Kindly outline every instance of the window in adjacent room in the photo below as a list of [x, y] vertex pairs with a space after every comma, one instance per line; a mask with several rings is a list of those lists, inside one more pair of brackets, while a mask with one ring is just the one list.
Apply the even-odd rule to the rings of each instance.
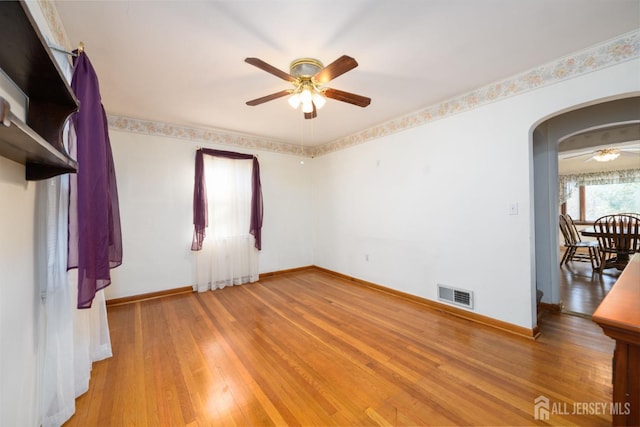
[[592, 222], [602, 216], [616, 213], [633, 212], [640, 212], [640, 182], [633, 182], [629, 183], [599, 184], [579, 186], [578, 191], [573, 191], [571, 195], [567, 200], [564, 207], [564, 211], [580, 222]]

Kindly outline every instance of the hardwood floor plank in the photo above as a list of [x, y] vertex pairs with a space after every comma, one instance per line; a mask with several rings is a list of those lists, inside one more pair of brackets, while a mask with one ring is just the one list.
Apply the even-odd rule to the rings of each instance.
[[[234, 379], [239, 379], [243, 381], [229, 381], [233, 396], [238, 396], [238, 402], [243, 409], [243, 413], [251, 424], [262, 425], [287, 425], [286, 421], [276, 407], [277, 402], [273, 402], [268, 396], [270, 391], [268, 382], [264, 382], [266, 390], [261, 386], [259, 381], [263, 380], [262, 373], [256, 370], [250, 359], [252, 347], [244, 348], [236, 336], [239, 332], [238, 325], [238, 320], [229, 313], [225, 314], [227, 310], [220, 300], [208, 298], [208, 294], [199, 294], [199, 302], [207, 315], [206, 319], [216, 331], [225, 331], [219, 334], [225, 354], [217, 359], [229, 358], [232, 363], [229, 372], [223, 370], [229, 379], [230, 374]], [[227, 289], [228, 293], [219, 296], [228, 299], [230, 292], [238, 293], [239, 288], [232, 287]], [[242, 325], [250, 329], [255, 323], [248, 319], [239, 319], [247, 322]]]
[[133, 425], [137, 426], [358, 425], [610, 425], [610, 414], [567, 414], [556, 411], [546, 423], [534, 419], [534, 399], [541, 395], [570, 410], [576, 402], [609, 402], [611, 394], [611, 357], [614, 344], [588, 319], [550, 313], [540, 321], [542, 334], [538, 341], [524, 338], [436, 311], [425, 306], [313, 269], [273, 276], [257, 283], [197, 294], [186, 294], [108, 307], [114, 357], [95, 363], [89, 392], [77, 399], [77, 411], [67, 426]]
[[[563, 311], [582, 315], [590, 317], [611, 289], [622, 272], [614, 268], [605, 270], [601, 273], [593, 271], [589, 262], [569, 262], [559, 268], [559, 284], [560, 300], [563, 304]], [[559, 256], [562, 257], [562, 251]]]

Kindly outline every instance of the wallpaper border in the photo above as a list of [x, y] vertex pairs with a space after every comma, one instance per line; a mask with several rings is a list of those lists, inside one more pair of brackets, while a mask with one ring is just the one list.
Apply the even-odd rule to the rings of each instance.
[[613, 39], [571, 54], [524, 72], [484, 86], [433, 105], [317, 147], [313, 155], [323, 155], [378, 138], [474, 109], [481, 106], [517, 95], [628, 61], [640, 57], [640, 29]]
[[37, 0], [37, 4], [41, 11], [54, 37], [57, 44], [68, 49], [70, 48], [70, 43], [65, 30], [54, 3], [48, 0]]
[[309, 157], [314, 156], [311, 148], [250, 135], [206, 128], [185, 126], [157, 121], [134, 118], [112, 114], [107, 114], [108, 124], [111, 129], [130, 132], [181, 139], [192, 141], [225, 145], [248, 149], [254, 149], [275, 152], [281, 154], [288, 154]]
[[[108, 120], [110, 128], [117, 130], [203, 142], [276, 152], [277, 153], [311, 157], [327, 154], [457, 114], [468, 111], [481, 106], [615, 65], [640, 57], [640, 30], [636, 30], [524, 72], [484, 86], [471, 91], [336, 140], [314, 147], [306, 147], [256, 136], [213, 129], [186, 126], [158, 121], [108, 114]], [[56, 9], [52, 2], [45, 0], [37, 0], [50, 27], [61, 45], [68, 46], [69, 42]]]

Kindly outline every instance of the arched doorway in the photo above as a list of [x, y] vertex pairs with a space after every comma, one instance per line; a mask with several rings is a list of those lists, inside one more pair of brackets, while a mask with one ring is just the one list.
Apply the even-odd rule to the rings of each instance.
[[559, 212], [558, 195], [558, 144], [564, 139], [590, 129], [602, 128], [640, 121], [640, 96], [631, 93], [628, 97], [605, 101], [556, 115], [539, 124], [533, 131], [532, 143], [533, 157], [535, 252], [536, 289], [543, 291], [543, 302], [554, 304], [560, 303], [558, 259], [559, 235], [557, 220]]

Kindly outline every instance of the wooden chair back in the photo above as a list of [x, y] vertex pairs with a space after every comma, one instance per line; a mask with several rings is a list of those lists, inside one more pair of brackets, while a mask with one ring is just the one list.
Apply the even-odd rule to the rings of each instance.
[[573, 240], [574, 242], [578, 242], [582, 241], [582, 239], [572, 218], [569, 214], [564, 214], [566, 220], [569, 226], [569, 230], [572, 234]]
[[570, 246], [575, 244], [576, 240], [571, 229], [571, 227], [565, 215], [561, 214], [559, 216], [559, 227], [562, 234], [566, 246]]
[[640, 251], [640, 217], [624, 214], [616, 214], [614, 215], [607, 215], [597, 219], [594, 223], [594, 229], [598, 234], [597, 238], [602, 250], [609, 252], [614, 252], [620, 254], [630, 254]]
[[[570, 216], [561, 214], [559, 217], [559, 226], [565, 242], [564, 245], [566, 249], [560, 261], [560, 267], [570, 261], [589, 261], [595, 271], [598, 267], [598, 260], [600, 256], [598, 243], [594, 241], [581, 241], [579, 234]], [[581, 248], [581, 252], [577, 251]]]

